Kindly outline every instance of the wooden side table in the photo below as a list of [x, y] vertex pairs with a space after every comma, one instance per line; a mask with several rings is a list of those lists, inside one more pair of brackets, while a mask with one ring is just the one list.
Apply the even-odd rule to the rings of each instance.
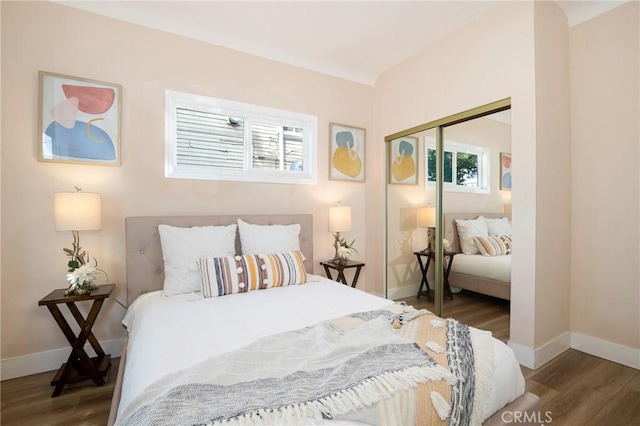
[[[97, 386], [105, 385], [104, 377], [107, 373], [111, 365], [111, 354], [106, 354], [93, 334], [91, 330], [105, 299], [109, 297], [115, 287], [115, 284], [102, 285], [86, 294], [78, 295], [64, 295], [65, 289], [57, 289], [53, 291], [38, 302], [38, 306], [46, 305], [73, 349], [66, 363], [63, 363], [50, 384], [55, 387], [51, 397], [56, 397], [60, 395], [64, 386], [68, 383], [92, 379]], [[58, 307], [59, 304], [66, 304], [69, 310], [80, 327], [80, 333], [76, 336]], [[75, 303], [87, 300], [94, 300], [86, 319], [84, 319]], [[91, 359], [83, 348], [88, 339], [97, 356]]]
[[331, 275], [330, 269], [338, 270], [336, 281], [340, 282], [346, 285], [349, 285], [344, 274], [344, 270], [350, 268], [357, 268], [352, 282], [350, 285], [354, 288], [356, 287], [359, 276], [361, 270], [365, 265], [364, 263], [356, 261], [348, 260], [345, 262], [341, 263], [331, 260], [320, 262], [320, 263], [324, 268], [326, 275], [329, 279], [333, 279]]
[[[423, 293], [423, 286], [426, 286], [426, 294], [428, 298], [431, 289], [427, 277], [428, 270], [431, 260], [434, 260], [435, 265], [435, 252], [430, 250], [414, 251], [418, 261], [422, 275], [420, 286], [417, 294], [417, 298], [420, 298]], [[445, 292], [451, 300], [453, 296], [449, 282], [449, 276], [454, 257], [456, 254], [455, 252], [445, 251], [443, 255], [444, 288]], [[423, 257], [428, 258], [425, 265], [423, 261]]]

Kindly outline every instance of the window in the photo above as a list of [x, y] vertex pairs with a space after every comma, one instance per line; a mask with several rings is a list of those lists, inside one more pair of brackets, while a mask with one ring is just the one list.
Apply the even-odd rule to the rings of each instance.
[[[483, 193], [490, 193], [490, 149], [484, 147], [449, 141], [445, 141], [444, 164], [444, 190], [449, 191]], [[436, 179], [436, 153], [435, 140], [431, 137], [425, 137], [426, 157], [426, 167], [427, 187], [434, 188]]]
[[317, 117], [271, 108], [171, 91], [166, 92], [166, 132], [165, 173], [166, 177], [282, 183], [317, 183], [316, 150]]

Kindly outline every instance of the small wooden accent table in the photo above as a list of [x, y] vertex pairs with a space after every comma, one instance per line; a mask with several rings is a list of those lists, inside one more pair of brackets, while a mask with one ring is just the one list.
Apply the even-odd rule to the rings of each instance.
[[[65, 289], [56, 289], [38, 302], [39, 306], [47, 306], [55, 320], [72, 347], [72, 351], [66, 363], [62, 365], [52, 380], [51, 385], [55, 387], [51, 397], [56, 397], [60, 395], [65, 384], [90, 379], [99, 387], [105, 384], [104, 377], [107, 373], [111, 365], [111, 354], [106, 354], [93, 334], [91, 330], [105, 299], [109, 297], [115, 287], [115, 284], [102, 285], [86, 294], [78, 295], [64, 295]], [[76, 336], [57, 305], [65, 303], [80, 327], [80, 333]], [[86, 319], [82, 315], [75, 303], [87, 300], [94, 300]], [[97, 356], [91, 359], [83, 348], [88, 339]]]
[[[422, 275], [420, 286], [417, 294], [417, 298], [420, 298], [423, 293], [423, 286], [426, 286], [426, 294], [428, 298], [431, 290], [427, 277], [428, 270], [431, 260], [433, 259], [435, 265], [435, 251], [428, 250], [418, 251], [414, 252], [418, 260], [418, 261]], [[456, 254], [455, 252], [445, 251], [443, 255], [443, 266], [444, 278], [443, 282], [444, 286], [444, 290], [451, 300], [453, 296], [449, 282], [449, 276], [453, 260]], [[426, 256], [427, 260], [426, 265], [424, 264], [422, 258]]]
[[341, 263], [331, 260], [320, 262], [320, 263], [324, 268], [326, 275], [329, 279], [333, 279], [331, 275], [330, 268], [338, 271], [338, 275], [336, 281], [340, 282], [346, 285], [349, 285], [345, 277], [344, 273], [344, 269], [353, 268], [357, 268], [352, 282], [351, 287], [355, 288], [362, 268], [366, 265], [361, 262], [349, 260]]

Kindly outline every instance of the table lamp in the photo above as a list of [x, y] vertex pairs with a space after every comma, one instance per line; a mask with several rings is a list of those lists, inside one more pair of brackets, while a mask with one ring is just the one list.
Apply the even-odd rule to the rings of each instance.
[[338, 249], [342, 243], [343, 239], [340, 234], [342, 232], [349, 232], [351, 229], [351, 208], [348, 206], [341, 206], [339, 203], [338, 206], [329, 207], [329, 230], [334, 236], [334, 246], [335, 250], [334, 261], [338, 259]]
[[81, 252], [79, 237], [79, 231], [101, 230], [101, 195], [97, 193], [82, 192], [81, 188], [76, 188], [76, 192], [63, 192], [55, 193], [54, 202], [55, 227], [56, 231], [71, 231], [73, 236], [72, 249], [64, 248], [63, 251], [71, 258], [69, 267], [77, 267], [82, 265], [90, 260], [89, 256], [87, 252]]
[[435, 230], [436, 223], [436, 211], [435, 207], [431, 206], [419, 207], [418, 219], [419, 227], [427, 228], [427, 238], [428, 244], [426, 250], [429, 251], [433, 250], [432, 243], [432, 230]]

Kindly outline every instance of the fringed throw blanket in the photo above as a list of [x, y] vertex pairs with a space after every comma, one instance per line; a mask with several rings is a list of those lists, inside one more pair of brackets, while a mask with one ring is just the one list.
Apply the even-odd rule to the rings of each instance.
[[477, 416], [484, 418], [474, 395], [478, 380], [474, 375], [475, 358], [469, 329], [452, 320], [442, 320], [425, 311], [418, 311], [400, 304], [395, 304], [384, 310], [366, 312], [324, 322], [302, 329], [265, 337], [239, 350], [217, 356], [188, 369], [171, 374], [145, 389], [118, 418], [117, 425], [275, 425], [309, 424], [314, 421], [333, 419], [354, 419], [370, 424], [447, 424], [456, 425], [474, 424]]

